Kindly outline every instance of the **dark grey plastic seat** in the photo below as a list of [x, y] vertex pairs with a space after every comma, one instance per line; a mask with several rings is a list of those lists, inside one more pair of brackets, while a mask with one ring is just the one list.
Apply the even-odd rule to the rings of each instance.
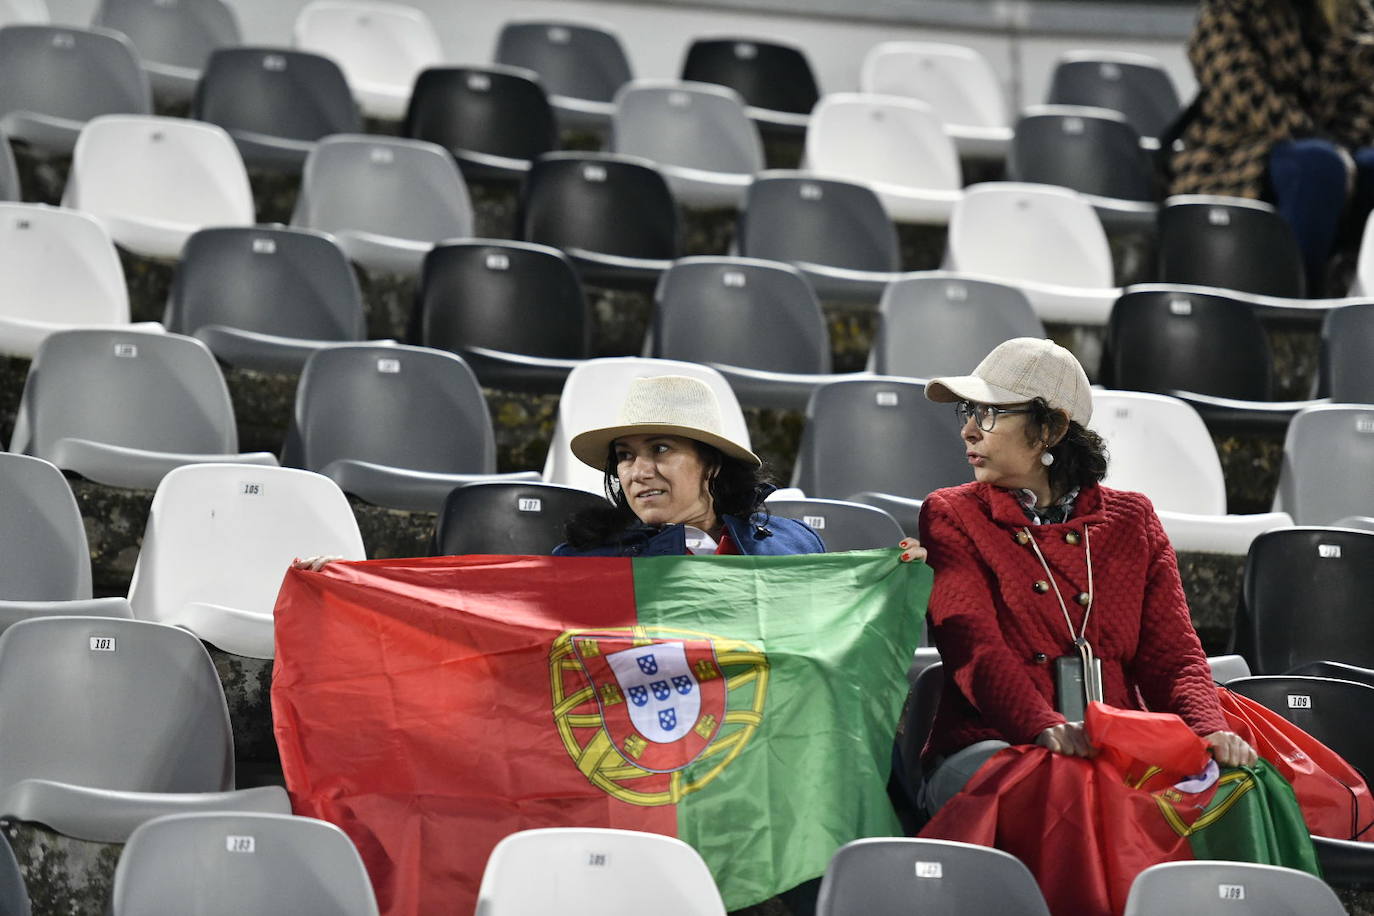
[[870, 506], [841, 500], [819, 499], [772, 499], [767, 502], [767, 509], [772, 514], [804, 522], [817, 531], [824, 542], [828, 552], [838, 552], [895, 547], [904, 536], [901, 527], [886, 511]]
[[810, 402], [792, 480], [809, 497], [846, 499], [852, 494], [868, 491], [922, 499], [935, 489], [966, 483], [972, 479], [953, 406], [927, 401], [922, 380], [876, 377], [832, 382], [816, 390]]
[[1205, 195], [1182, 195], [1168, 198], [1159, 214], [1159, 279], [1164, 282], [1190, 284], [1295, 299], [1306, 295], [1306, 279], [1302, 256], [1292, 228], [1270, 203], [1248, 199]]
[[903, 497], [885, 493], [870, 491], [861, 491], [848, 496], [846, 500], [880, 509], [892, 517], [899, 525], [906, 536], [919, 538], [919, 517], [924, 498]]
[[1049, 910], [1032, 874], [1016, 857], [1000, 850], [951, 841], [903, 838], [858, 839], [841, 847], [832, 858], [823, 877], [816, 912], [818, 916], [895, 916], [915, 912], [937, 916], [960, 916], [973, 913], [996, 913], [1002, 916], [1049, 916]]
[[650, 335], [652, 357], [709, 364], [726, 376], [742, 405], [804, 409], [816, 387], [833, 380], [829, 331], [820, 306], [801, 272], [791, 265], [754, 259], [721, 257], [691, 257], [676, 261], [660, 280]]
[[[1361, 683], [1333, 678], [1281, 675], [1240, 678], [1227, 683], [1228, 688], [1259, 703], [1304, 731], [1337, 753], [1349, 764], [1363, 773], [1374, 772], [1374, 734], [1367, 726], [1369, 709], [1374, 708], [1374, 687]], [[1352, 832], [1366, 826], [1362, 823], [1353, 826]]]
[[1331, 397], [1336, 402], [1374, 404], [1374, 303], [1357, 303], [1328, 311], [1322, 326], [1318, 394]]
[[182, 629], [144, 621], [74, 617], [56, 617], [18, 622], [0, 634], [0, 782], [0, 817], [39, 822], [66, 836], [106, 843], [122, 843], [140, 823], [162, 814], [224, 810], [289, 813], [289, 802], [284, 789], [274, 786], [235, 791], [234, 745], [224, 696], [213, 662], [198, 638]]
[[821, 97], [814, 72], [804, 52], [798, 47], [774, 41], [740, 37], [695, 39], [687, 50], [681, 70], [682, 79], [724, 85], [736, 91], [748, 104], [750, 117], [767, 133], [796, 136], [805, 133], [810, 113]]
[[571, 516], [582, 510], [607, 506], [606, 498], [574, 487], [538, 482], [492, 482], [471, 484], [455, 488], [446, 499], [437, 521], [434, 549], [435, 556], [475, 554], [547, 555], [565, 539], [565, 526]]
[[324, 821], [285, 814], [207, 813], [164, 816], [143, 824], [133, 833], [120, 855], [115, 873], [111, 905], [111, 916], [141, 916], [145, 914], [194, 911], [198, 916], [231, 916], [244, 912], [262, 913], [333, 914], [337, 916], [378, 916], [378, 907], [365, 867], [354, 845], [340, 828]]
[[1299, 912], [1307, 916], [1343, 916], [1347, 911], [1331, 888], [1318, 877], [1295, 869], [1244, 862], [1181, 861], [1164, 863], [1144, 869], [1133, 881], [1124, 910], [1125, 916], [1175, 916], [1182, 913], [1199, 916], [1288, 916]]
[[17, 164], [7, 136], [4, 130], [0, 128], [0, 201], [9, 202], [19, 202], [23, 200], [22, 189]]
[[796, 264], [805, 274], [822, 300], [854, 303], [876, 303], [901, 264], [897, 230], [874, 192], [862, 184], [818, 178], [795, 172], [771, 171], [762, 173], [751, 185], [738, 221], [737, 246], [741, 255]]
[[332, 136], [321, 141], [308, 157], [291, 225], [331, 232], [350, 259], [370, 270], [417, 276], [425, 256], [439, 240], [472, 236], [473, 211], [465, 180], [445, 148], [424, 141], [359, 134]]
[[11, 25], [0, 28], [0, 128], [12, 139], [21, 140], [50, 153], [71, 154], [83, 124], [95, 116], [117, 113], [148, 114], [152, 111], [149, 83], [131, 43], [123, 35], [107, 29], [38, 25]]
[[19, 407], [10, 451], [44, 458], [61, 468], [111, 486], [152, 488], [174, 467], [197, 462], [225, 462], [276, 465], [275, 457], [267, 453], [239, 453], [234, 415], [227, 388], [212, 354], [200, 341], [178, 335], [96, 330], [72, 330], [53, 333], [41, 345], [31, 365]]
[[1168, 73], [1158, 61], [1144, 55], [1125, 52], [1075, 51], [1062, 55], [1053, 72], [1047, 100], [1049, 104], [1099, 107], [1121, 112], [1142, 137], [1159, 138], [1181, 113], [1181, 105], [1177, 91]]
[[1287, 511], [1298, 525], [1330, 525], [1350, 515], [1374, 515], [1374, 490], [1369, 486], [1374, 474], [1374, 404], [1326, 404], [1303, 409], [1293, 416], [1285, 437], [1278, 490], [1274, 504], [1276, 511]]
[[343, 73], [335, 62], [318, 54], [280, 48], [242, 47], [216, 49], [210, 56], [196, 90], [191, 116], [219, 125], [229, 131], [248, 166], [287, 171], [299, 170], [319, 139], [332, 134], [360, 132], [362, 121]]
[[129, 38], [140, 57], [155, 92], [176, 100], [190, 100], [209, 55], [216, 49], [243, 44], [237, 16], [223, 0], [179, 0], [171, 4], [163, 0], [102, 0], [94, 13], [93, 23], [122, 33]]
[[31, 903], [24, 880], [12, 848], [4, 835], [0, 832], [0, 911], [9, 916], [32, 916]]
[[309, 355], [321, 348], [341, 342], [358, 341], [365, 337], [365, 317], [357, 277], [345, 254], [328, 235], [308, 230], [268, 227], [227, 227], [201, 230], [189, 238], [174, 276], [164, 319], [167, 330], [200, 338], [221, 361], [230, 365], [270, 372], [299, 372]]
[[494, 433], [486, 404], [476, 377], [459, 356], [423, 347], [347, 344], [315, 352], [303, 369], [283, 456], [283, 465], [315, 471], [333, 479], [341, 489], [370, 502], [394, 508], [436, 512], [454, 486], [491, 479], [538, 480], [536, 472], [497, 475]]
[[5, 545], [0, 554], [0, 632], [19, 620], [48, 615], [76, 615], [133, 618], [127, 599], [121, 598], [92, 598], [91, 561], [85, 529], [75, 498], [60, 471], [48, 461], [22, 455], [0, 453], [0, 542]]
[[560, 393], [570, 370], [592, 355], [592, 318], [582, 285], [570, 260], [559, 250], [535, 243], [478, 239], [440, 243], [426, 256], [418, 289], [411, 337], [421, 344], [459, 354], [471, 366], [484, 385], [506, 390]]
[[879, 308], [879, 319], [870, 354], [869, 371], [883, 375], [925, 378], [966, 374], [1000, 343], [1016, 337], [1046, 337], [1045, 329], [1025, 294], [1016, 287], [985, 280], [966, 278], [954, 273], [934, 272], [895, 279], [886, 287]]
[[608, 28], [588, 23], [561, 21], [507, 22], [499, 35], [494, 58], [497, 63], [525, 68], [537, 73], [561, 119], [569, 126], [605, 125], [614, 111], [613, 100], [618, 89], [632, 78], [630, 64], [619, 37]]

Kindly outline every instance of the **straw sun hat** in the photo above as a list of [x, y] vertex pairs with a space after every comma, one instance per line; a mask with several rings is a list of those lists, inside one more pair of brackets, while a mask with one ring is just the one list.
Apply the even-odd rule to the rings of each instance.
[[1082, 367], [1071, 352], [1047, 339], [1025, 337], [1008, 340], [994, 348], [968, 376], [933, 378], [925, 388], [926, 398], [936, 402], [966, 401], [1001, 406], [1026, 402], [1040, 396], [1051, 409], [1066, 411], [1071, 420], [1086, 425], [1091, 417], [1093, 405], [1090, 384]]
[[751, 451], [724, 434], [719, 405], [715, 394], [705, 382], [686, 376], [668, 375], [635, 379], [631, 384], [615, 425], [585, 431], [573, 437], [570, 444], [571, 451], [582, 462], [598, 470], [604, 470], [610, 445], [616, 438], [635, 435], [667, 435], [685, 437], [711, 445], [727, 455], [758, 467], [762, 461]]

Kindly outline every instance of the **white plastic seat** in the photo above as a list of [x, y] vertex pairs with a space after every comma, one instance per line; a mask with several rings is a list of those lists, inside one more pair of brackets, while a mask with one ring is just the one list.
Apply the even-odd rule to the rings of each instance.
[[872, 94], [905, 96], [918, 99], [930, 105], [942, 121], [961, 153], [970, 157], [999, 159], [1005, 154], [1013, 135], [1004, 90], [987, 58], [970, 47], [945, 43], [910, 41], [893, 41], [878, 44], [865, 56], [860, 77], [861, 92]]
[[1251, 676], [1252, 672], [1248, 663], [1243, 656], [1236, 654], [1227, 654], [1218, 656], [1209, 656], [1207, 660], [1215, 682], [1223, 685], [1234, 679]]
[[1289, 512], [1299, 525], [1331, 525], [1346, 517], [1374, 515], [1374, 490], [1369, 486], [1374, 469], [1374, 404], [1327, 404], [1303, 409], [1294, 415], [1287, 430], [1274, 509]]
[[736, 397], [727, 380], [716, 370], [699, 364], [669, 360], [637, 358], [604, 358], [590, 360], [574, 368], [569, 374], [560, 397], [557, 417], [543, 473], [546, 482], [569, 485], [598, 494], [603, 494], [604, 482], [602, 473], [585, 465], [572, 454], [569, 444], [573, 436], [585, 430], [613, 425], [617, 420], [620, 408], [631, 382], [637, 378], [665, 375], [683, 375], [699, 379], [708, 384], [716, 395], [720, 407], [724, 435], [747, 447], [751, 439]]
[[142, 67], [148, 76], [155, 95], [174, 103], [191, 101], [209, 54], [216, 48], [238, 46], [244, 42], [235, 10], [223, 0], [100, 0], [93, 16], [93, 24], [121, 32], [129, 38], [138, 53]]
[[191, 234], [206, 226], [246, 225], [254, 224], [254, 204], [244, 163], [229, 134], [216, 125], [175, 118], [121, 115], [93, 118], [82, 131], [74, 150], [72, 166], [62, 205], [90, 213], [102, 222], [118, 245], [145, 257], [176, 259]]
[[427, 15], [416, 7], [373, 0], [313, 0], [302, 9], [294, 24], [294, 43], [298, 48], [331, 57], [339, 64], [364, 115], [398, 121], [404, 116], [415, 79], [422, 70], [444, 60], [439, 37]]
[[1024, 291], [1043, 321], [1093, 325], [1104, 325], [1121, 290], [1114, 286], [1112, 259], [1105, 231], [1091, 204], [1076, 192], [1055, 186], [1009, 182], [993, 182], [970, 186], [951, 214], [945, 267], [971, 276], [1006, 281]]
[[0, 0], [0, 26], [14, 24], [44, 24], [52, 21], [45, 0]]
[[181, 626], [228, 653], [257, 658], [273, 658], [273, 609], [283, 574], [296, 557], [337, 556], [347, 560], [367, 559], [357, 524], [344, 493], [330, 479], [305, 470], [222, 464], [180, 467], [167, 474], [156, 490], [130, 587], [129, 601], [137, 618]]
[[805, 163], [815, 174], [865, 183], [877, 194], [889, 216], [896, 222], [945, 225], [955, 204], [963, 197], [963, 182], [958, 153], [933, 106], [911, 98], [840, 93], [825, 96], [814, 109], [806, 136]]
[[1191, 916], [1283, 916], [1300, 913], [1304, 916], [1341, 916], [1347, 912], [1333, 890], [1320, 878], [1305, 872], [1273, 865], [1226, 861], [1177, 861], [1151, 866], [1138, 874], [1132, 883], [1125, 907], [1125, 916], [1173, 916], [1185, 913]]
[[599, 916], [640, 911], [651, 900], [653, 912], [662, 916], [725, 916], [724, 904], [703, 859], [691, 846], [676, 838], [638, 831], [595, 828], [547, 828], [521, 831], [507, 836], [493, 849], [482, 877], [476, 911], [480, 916], [518, 916], [557, 912], [565, 916]]
[[1185, 402], [1165, 395], [1093, 389], [1094, 412], [1090, 427], [1105, 439], [1111, 458], [1105, 485], [1144, 493], [1150, 498], [1175, 550], [1245, 555], [1254, 538], [1265, 531], [1294, 524], [1290, 515], [1280, 512], [1238, 515], [1227, 515], [1225, 481], [1212, 438], [1199, 414]]

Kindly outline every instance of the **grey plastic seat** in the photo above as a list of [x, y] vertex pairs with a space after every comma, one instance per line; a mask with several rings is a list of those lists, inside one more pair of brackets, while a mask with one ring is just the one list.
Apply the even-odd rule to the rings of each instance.
[[192, 335], [206, 344], [219, 360], [232, 366], [271, 372], [298, 372], [314, 351], [341, 342], [361, 341], [365, 336], [365, 316], [357, 277], [345, 254], [329, 236], [315, 231], [275, 227], [226, 227], [201, 230], [189, 238], [174, 276], [164, 318], [168, 331]]
[[887, 286], [879, 306], [879, 320], [869, 358], [869, 371], [883, 375], [927, 378], [968, 373], [994, 347], [1006, 340], [1018, 337], [1046, 337], [1045, 329], [1026, 295], [1015, 287], [987, 280], [967, 278], [955, 273], [933, 272], [897, 278]]
[[294, 411], [283, 454], [283, 465], [315, 471], [333, 479], [341, 489], [376, 505], [436, 513], [453, 487], [480, 480], [538, 480], [537, 472], [496, 475], [495, 441], [490, 416], [476, 377], [459, 356], [422, 347], [349, 344], [318, 351], [306, 364], [298, 387]]
[[1305, 872], [1278, 866], [1239, 862], [1201, 861], [1166, 862], [1147, 868], [1134, 878], [1125, 907], [1125, 916], [1176, 916], [1181, 913], [1203, 916], [1286, 916], [1297, 913], [1307, 916], [1343, 916], [1347, 911], [1330, 887], [1319, 878]]
[[811, 112], [821, 97], [814, 72], [804, 50], [793, 45], [739, 36], [694, 39], [684, 57], [681, 72], [682, 79], [720, 84], [735, 90], [748, 103], [750, 115], [765, 133], [796, 137], [805, 132]]
[[861, 491], [849, 495], [846, 500], [880, 509], [892, 517], [898, 524], [906, 536], [919, 538], [919, 517], [923, 502], [923, 498], [904, 497], [891, 494], [871, 491]]
[[131, 43], [122, 34], [106, 29], [37, 25], [13, 25], [0, 28], [0, 127], [11, 139], [21, 140], [49, 153], [71, 154], [83, 124], [95, 116], [117, 113], [148, 114], [152, 111], [150, 86]]
[[436, 524], [433, 553], [437, 556], [474, 554], [547, 555], [565, 539], [565, 525], [576, 512], [608, 506], [604, 497], [574, 487], [538, 482], [491, 482], [470, 484], [455, 488], [446, 499]]
[[0, 542], [5, 545], [0, 558], [0, 632], [15, 622], [33, 617], [53, 615], [102, 616], [132, 618], [132, 612], [125, 598], [92, 598], [92, 571], [85, 527], [74, 496], [60, 471], [48, 461], [21, 455], [0, 453]]
[[771, 499], [765, 505], [771, 514], [804, 522], [820, 534], [828, 552], [838, 552], [895, 547], [904, 536], [901, 527], [891, 515], [875, 507], [841, 500], [819, 499]]
[[343, 135], [322, 139], [306, 161], [300, 193], [291, 225], [331, 232], [351, 259], [367, 269], [416, 277], [427, 253], [438, 241], [473, 235], [473, 212], [467, 186], [451, 156], [443, 147], [423, 141], [379, 136]]
[[1298, 525], [1329, 525], [1350, 515], [1374, 515], [1374, 490], [1368, 486], [1374, 471], [1374, 405], [1331, 404], [1305, 408], [1294, 415], [1286, 432], [1278, 489], [1274, 504], [1275, 511], [1287, 511]]
[[1206, 286], [1298, 300], [1307, 294], [1303, 258], [1293, 229], [1272, 204], [1252, 199], [1207, 195], [1179, 195], [1168, 198], [1158, 216], [1160, 281]]
[[234, 414], [225, 383], [210, 351], [200, 341], [178, 335], [96, 330], [71, 330], [54, 333], [41, 345], [31, 365], [19, 407], [10, 451], [45, 458], [61, 468], [111, 486], [152, 488], [174, 467], [197, 462], [227, 462], [276, 465], [275, 457], [267, 453], [239, 453]]
[[57, 617], [17, 622], [0, 635], [0, 747], [0, 816], [41, 823], [64, 835], [99, 842], [124, 842], [137, 825], [161, 814], [223, 810], [289, 813], [289, 801], [283, 788], [272, 786], [236, 791], [233, 742], [223, 691], [213, 663], [199, 639], [179, 628], [141, 621], [79, 617]]
[[31, 916], [31, 903], [24, 880], [12, 848], [4, 835], [0, 832], [0, 911], [10, 916]]
[[[1334, 678], [1291, 675], [1257, 676], [1238, 679], [1227, 684], [1228, 688], [1259, 703], [1328, 747], [1362, 774], [1374, 770], [1374, 737], [1366, 725], [1368, 712], [1374, 702], [1374, 685]], [[1352, 834], [1368, 827], [1364, 822], [1350, 825]]]
[[1374, 532], [1374, 517], [1370, 516], [1349, 516], [1335, 522], [1333, 527], [1341, 527]]
[[1374, 303], [1356, 303], [1328, 311], [1322, 326], [1318, 394], [1328, 396], [1337, 402], [1374, 404], [1374, 325]]
[[5, 131], [0, 128], [0, 201], [9, 202], [18, 202], [23, 200], [22, 188], [17, 163]]
[[1143, 138], [1159, 138], [1181, 113], [1181, 106], [1177, 91], [1167, 71], [1159, 61], [1146, 55], [1128, 52], [1084, 50], [1069, 52], [1061, 56], [1052, 75], [1047, 100], [1049, 104], [1099, 107], [1121, 112]]
[[101, 0], [93, 19], [94, 24], [123, 33], [133, 44], [150, 79], [154, 92], [173, 100], [185, 101], [190, 99], [209, 56], [215, 49], [243, 44], [240, 27], [233, 9], [222, 0], [179, 0], [171, 4], [164, 0]]
[[754, 259], [721, 257], [694, 257], [677, 260], [660, 280], [650, 335], [652, 357], [710, 364], [726, 377], [742, 405], [804, 409], [816, 387], [836, 379], [831, 373], [831, 349], [827, 324], [817, 299], [799, 270], [791, 265]]
[[818, 178], [795, 172], [771, 171], [762, 173], [751, 185], [738, 221], [737, 242], [740, 255], [792, 263], [802, 269], [822, 300], [870, 304], [878, 302], [893, 272], [900, 270], [900, 253], [896, 229], [875, 193], [866, 186], [850, 182]]
[[884, 838], [855, 840], [841, 847], [832, 858], [823, 877], [816, 912], [818, 916], [893, 916], [915, 912], [937, 916], [959, 916], [974, 913], [996, 913], [1002, 916], [1049, 916], [1049, 910], [1032, 874], [1016, 857], [996, 849], [957, 842], [925, 839]]
[[584, 22], [554, 21], [506, 22], [499, 35], [494, 57], [497, 63], [525, 68], [538, 74], [561, 121], [569, 127], [605, 126], [613, 112], [615, 93], [632, 78], [629, 61], [619, 38], [611, 28]]
[[952, 406], [930, 402], [924, 396], [924, 382], [907, 378], [874, 377], [834, 382], [817, 389], [810, 402], [791, 484], [802, 489], [808, 496], [841, 499], [866, 491], [923, 499], [934, 489], [966, 483], [972, 478]]
[[764, 168], [763, 143], [738, 94], [726, 87], [712, 84], [657, 80], [638, 80], [624, 85], [616, 96], [610, 147], [614, 152], [643, 157], [655, 163], [679, 201], [698, 207], [740, 207], [753, 176]]
[[168, 815], [149, 821], [135, 830], [121, 853], [114, 877], [111, 916], [142, 916], [146, 914], [194, 911], [199, 916], [231, 916], [244, 912], [263, 913], [333, 914], [337, 916], [377, 916], [379, 910], [369, 878], [356, 848], [340, 828], [324, 821], [286, 814], [208, 813]]

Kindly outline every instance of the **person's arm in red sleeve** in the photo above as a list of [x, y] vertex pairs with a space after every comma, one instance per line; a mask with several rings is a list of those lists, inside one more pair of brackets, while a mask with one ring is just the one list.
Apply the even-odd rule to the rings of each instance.
[[934, 581], [928, 607], [932, 633], [947, 674], [988, 725], [1012, 744], [1032, 744], [1043, 731], [1067, 721], [1046, 700], [1004, 640], [995, 611], [996, 584], [991, 571], [981, 559], [981, 552], [939, 494], [927, 498], [920, 516], [920, 540], [928, 551], [927, 563], [934, 569]]

